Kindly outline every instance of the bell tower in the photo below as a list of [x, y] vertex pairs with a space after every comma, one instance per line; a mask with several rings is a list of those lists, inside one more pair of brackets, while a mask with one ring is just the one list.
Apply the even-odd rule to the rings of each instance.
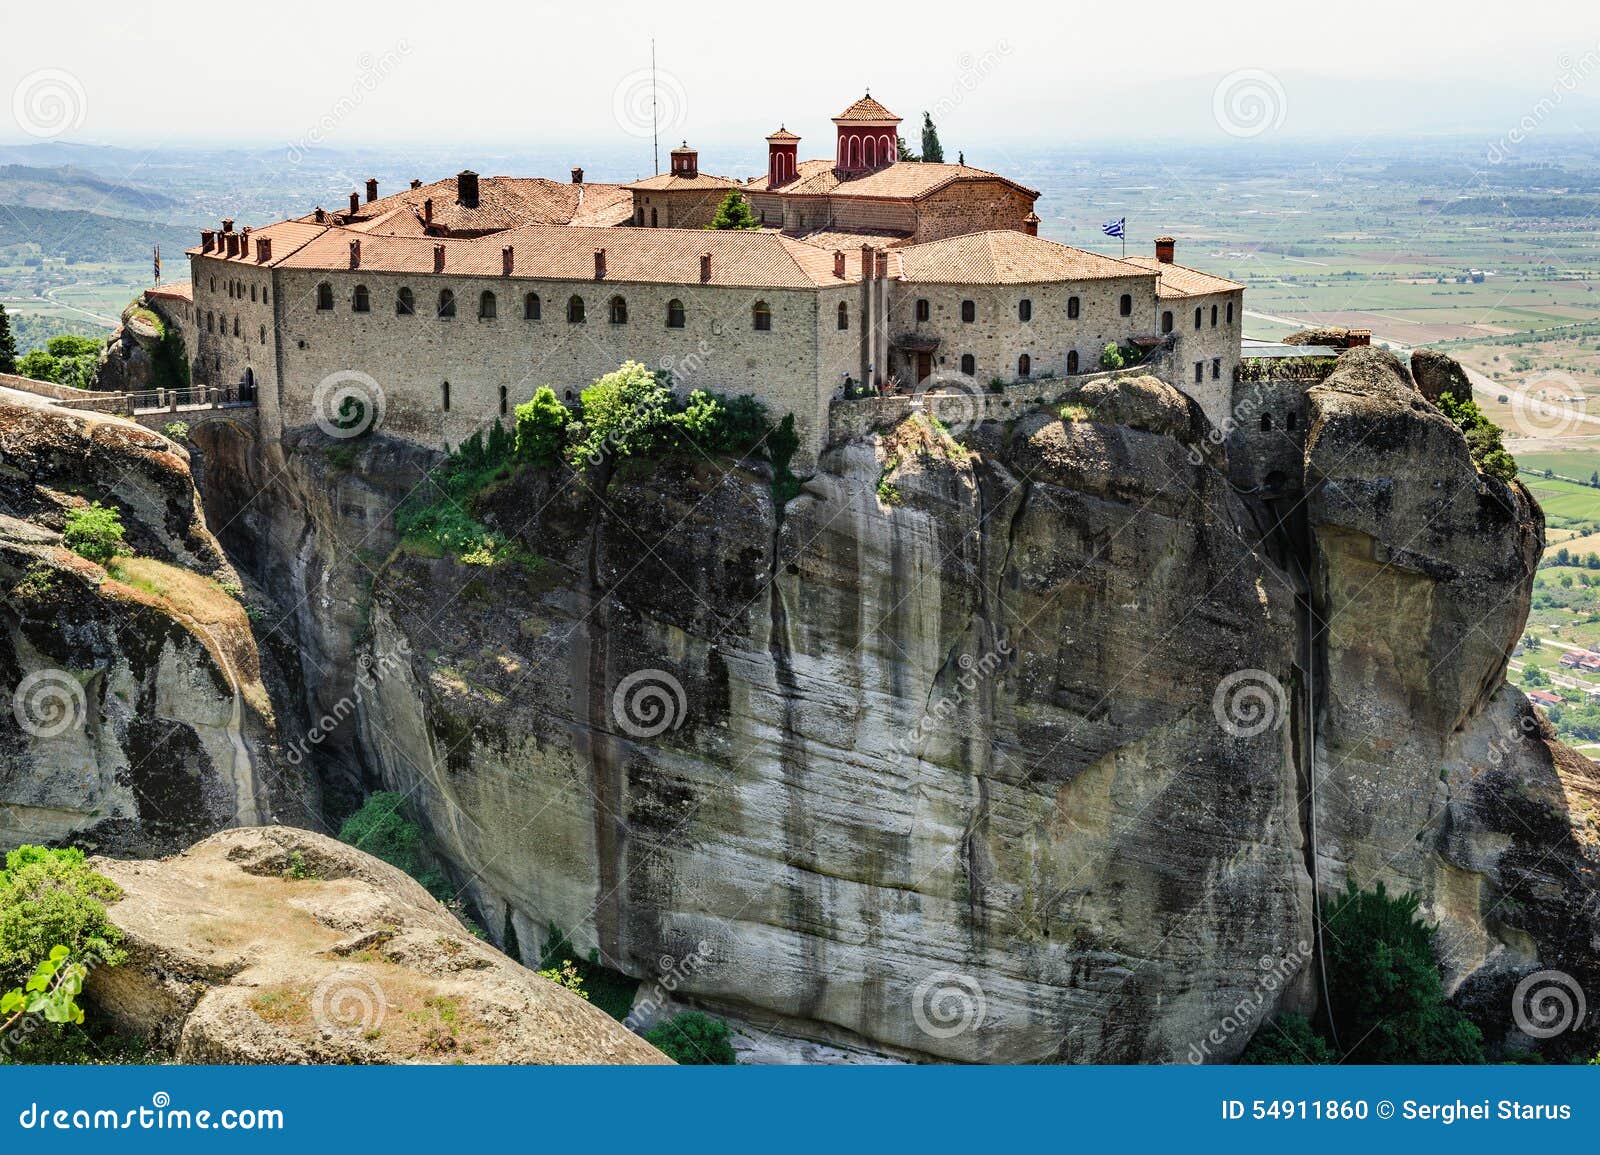
[[845, 173], [866, 173], [895, 163], [898, 158], [898, 125], [901, 119], [871, 97], [869, 92], [832, 119], [837, 127], [836, 170]]
[[780, 129], [766, 138], [769, 148], [768, 189], [776, 189], [791, 182], [797, 177], [797, 160], [799, 137], [781, 125]]

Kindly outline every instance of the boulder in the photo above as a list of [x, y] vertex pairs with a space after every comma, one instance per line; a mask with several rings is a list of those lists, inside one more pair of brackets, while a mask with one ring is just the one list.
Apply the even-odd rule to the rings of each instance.
[[1472, 400], [1472, 387], [1465, 369], [1454, 359], [1433, 349], [1420, 348], [1413, 350], [1410, 359], [1410, 373], [1419, 391], [1431, 402], [1437, 404], [1441, 395], [1447, 391], [1460, 400]]

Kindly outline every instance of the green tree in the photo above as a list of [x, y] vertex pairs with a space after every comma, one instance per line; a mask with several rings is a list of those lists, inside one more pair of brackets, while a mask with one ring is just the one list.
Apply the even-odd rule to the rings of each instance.
[[1438, 405], [1441, 412], [1462, 430], [1472, 459], [1481, 472], [1504, 481], [1513, 480], [1516, 474], [1516, 464], [1511, 455], [1504, 450], [1501, 429], [1483, 415], [1475, 402], [1469, 398], [1461, 399], [1448, 392], [1440, 394]]
[[1352, 881], [1345, 892], [1332, 901], [1324, 940], [1331, 1006], [1339, 1040], [1348, 1048], [1344, 1060], [1357, 1063], [1470, 1063], [1482, 1061], [1481, 1033], [1465, 1016], [1447, 1004], [1435, 952], [1435, 932], [1418, 918], [1419, 898], [1413, 894], [1390, 896], [1380, 881], [1372, 892], [1360, 892]]
[[1120, 347], [1115, 343], [1109, 343], [1104, 347], [1100, 360], [1102, 369], [1109, 370], [1121, 369], [1125, 366], [1126, 360]]
[[60, 366], [58, 360], [43, 349], [33, 349], [24, 354], [17, 363], [16, 373], [35, 380], [56, 383], [60, 374]]
[[930, 113], [925, 111], [923, 127], [921, 131], [922, 161], [929, 163], [943, 163], [944, 157], [936, 126], [932, 120]]
[[737, 189], [731, 189], [719, 206], [711, 224], [705, 227], [712, 230], [746, 230], [760, 228], [761, 222]]
[[124, 960], [120, 932], [109, 920], [105, 904], [121, 897], [121, 890], [109, 879], [89, 869], [81, 849], [51, 849], [26, 844], [7, 854], [0, 876], [0, 983], [24, 982], [59, 949], [65, 948], [78, 961], [114, 965]]
[[687, 1011], [655, 1026], [643, 1035], [646, 1040], [680, 1064], [687, 1065], [734, 1065], [737, 1060], [731, 1043], [732, 1029], [724, 1020], [696, 1011]]
[[670, 417], [673, 409], [672, 392], [658, 376], [641, 363], [628, 360], [617, 370], [598, 379], [581, 393], [582, 437], [568, 452], [573, 465], [601, 460], [609, 453], [621, 457], [646, 454], [664, 444], [671, 431]]
[[921, 160], [919, 156], [911, 152], [903, 136], [897, 135], [897, 159], [901, 162], [917, 162]]
[[523, 460], [539, 465], [546, 465], [556, 460], [561, 450], [571, 415], [548, 385], [537, 390], [532, 400], [517, 406], [515, 410], [515, 453]]
[[17, 353], [15, 339], [11, 329], [9, 318], [3, 304], [0, 304], [0, 373], [17, 374]]
[[369, 795], [361, 807], [342, 824], [338, 839], [398, 868], [419, 882], [435, 897], [447, 902], [454, 896], [445, 878], [427, 850], [421, 828], [404, 815], [405, 796], [399, 792], [379, 791]]
[[124, 529], [118, 509], [93, 502], [89, 506], [73, 509], [66, 514], [63, 535], [64, 544], [72, 551], [89, 560], [102, 564], [131, 552], [123, 543]]
[[1321, 1065], [1338, 1063], [1339, 1055], [1302, 1015], [1287, 1013], [1261, 1027], [1252, 1038], [1238, 1060], [1242, 1065]]

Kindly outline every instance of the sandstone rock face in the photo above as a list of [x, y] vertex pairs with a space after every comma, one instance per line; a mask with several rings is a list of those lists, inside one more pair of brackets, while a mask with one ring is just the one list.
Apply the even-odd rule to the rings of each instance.
[[1472, 398], [1471, 383], [1463, 367], [1452, 358], [1435, 350], [1420, 348], [1413, 351], [1410, 357], [1410, 371], [1418, 389], [1429, 401], [1437, 403], [1442, 394], [1448, 392], [1460, 399], [1468, 400]]
[[317, 834], [279, 826], [215, 834], [179, 856], [158, 861], [93, 860], [94, 867], [117, 882], [124, 894], [108, 911], [126, 937], [127, 962], [92, 972], [87, 995], [119, 1028], [141, 1036], [183, 1063], [437, 1062], [532, 1063], [668, 1063], [668, 1059], [581, 998], [513, 963], [474, 937], [415, 881], [371, 856]]
[[[274, 714], [246, 610], [221, 584], [238, 580], [205, 525], [181, 448], [130, 422], [0, 401], [0, 502], [14, 515], [0, 518], [0, 844], [65, 840], [134, 854], [175, 849], [224, 826], [262, 821], [273, 805], [265, 778], [274, 737]], [[121, 560], [114, 573], [63, 548], [60, 532], [66, 513], [91, 497], [120, 509], [135, 556]]]

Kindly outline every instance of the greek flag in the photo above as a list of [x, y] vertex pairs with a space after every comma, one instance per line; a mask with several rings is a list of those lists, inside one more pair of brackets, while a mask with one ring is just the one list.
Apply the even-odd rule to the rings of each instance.
[[1105, 223], [1102, 227], [1102, 232], [1107, 236], [1120, 238], [1125, 235], [1126, 218], [1122, 218]]

